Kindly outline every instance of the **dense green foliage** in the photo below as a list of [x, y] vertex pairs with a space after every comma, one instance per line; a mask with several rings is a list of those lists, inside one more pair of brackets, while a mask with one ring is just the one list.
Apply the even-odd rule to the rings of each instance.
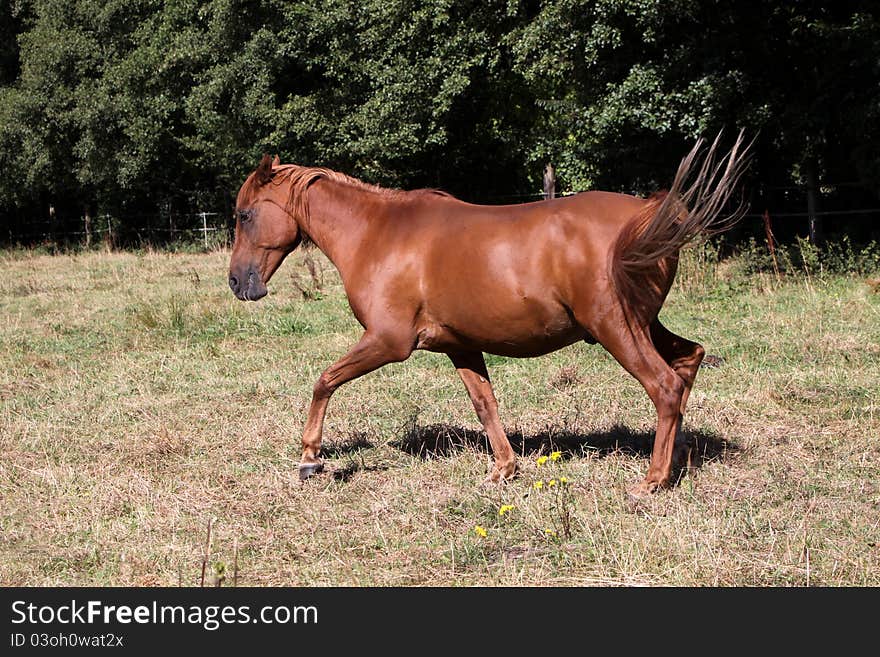
[[552, 160], [563, 191], [596, 188], [643, 191], [666, 185], [693, 138], [744, 127], [757, 138], [751, 184], [753, 196], [784, 185], [802, 185], [810, 174], [833, 193], [835, 183], [846, 182], [876, 205], [880, 184], [880, 15], [874, 2], [736, 2], [685, 0], [428, 0], [312, 0], [165, 0], [0, 0], [0, 229], [12, 234], [30, 221], [44, 220], [51, 205], [60, 219], [77, 220], [84, 212], [107, 213], [135, 222], [139, 214], [200, 209], [228, 213], [231, 196], [263, 152], [279, 152], [284, 161], [328, 166], [382, 185], [442, 187], [469, 200], [495, 202], [539, 191], [543, 165]]

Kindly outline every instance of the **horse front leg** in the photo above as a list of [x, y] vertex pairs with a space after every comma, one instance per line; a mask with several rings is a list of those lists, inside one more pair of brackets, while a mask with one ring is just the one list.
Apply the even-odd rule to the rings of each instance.
[[494, 457], [494, 463], [487, 478], [489, 482], [501, 482], [513, 477], [517, 470], [516, 458], [508, 439], [502, 427], [498, 413], [498, 408], [483, 356], [481, 352], [469, 352], [465, 353], [448, 354], [466, 387], [477, 414], [488, 436]]
[[314, 387], [312, 399], [302, 438], [303, 451], [299, 468], [299, 474], [301, 481], [323, 470], [323, 462], [320, 457], [324, 419], [330, 397], [343, 384], [392, 362], [398, 362], [407, 359], [412, 351], [411, 343], [385, 339], [380, 336], [366, 332], [351, 350], [322, 373]]

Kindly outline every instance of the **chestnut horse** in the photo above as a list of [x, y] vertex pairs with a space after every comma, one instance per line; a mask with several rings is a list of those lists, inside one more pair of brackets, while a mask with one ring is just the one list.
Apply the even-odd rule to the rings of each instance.
[[680, 248], [696, 237], [727, 228], [742, 211], [720, 217], [744, 169], [746, 159], [741, 134], [727, 156], [717, 156], [718, 139], [707, 149], [700, 140], [682, 161], [669, 191], [657, 193], [648, 199], [596, 190], [550, 200], [505, 206], [472, 205], [437, 190], [400, 191], [380, 188], [328, 169], [285, 165], [265, 155], [237, 195], [235, 239], [227, 282], [238, 299], [256, 301], [267, 294], [266, 285], [285, 257], [306, 239], [316, 245], [338, 269], [353, 313], [365, 330], [358, 343], [322, 373], [316, 383], [302, 437], [301, 479], [306, 479], [324, 468], [320, 457], [324, 417], [330, 396], [343, 384], [387, 364], [406, 360], [416, 348], [448, 354], [463, 382], [491, 444], [494, 460], [487, 480], [504, 481], [517, 473], [516, 457], [502, 427], [483, 352], [512, 357], [536, 357], [580, 341], [601, 344], [645, 389], [657, 410], [656, 434], [647, 475], [628, 492], [638, 497], [670, 484], [674, 443], [704, 350], [700, 345], [671, 333], [657, 318], [675, 276]]

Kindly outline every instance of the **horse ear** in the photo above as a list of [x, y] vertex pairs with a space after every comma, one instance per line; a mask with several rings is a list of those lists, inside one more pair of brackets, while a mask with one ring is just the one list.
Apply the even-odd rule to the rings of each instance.
[[279, 157], [276, 153], [272, 162], [272, 166], [275, 167], [282, 165]]
[[256, 170], [256, 179], [260, 185], [264, 185], [271, 181], [272, 177], [272, 165], [273, 167], [272, 159], [268, 154], [264, 154]]

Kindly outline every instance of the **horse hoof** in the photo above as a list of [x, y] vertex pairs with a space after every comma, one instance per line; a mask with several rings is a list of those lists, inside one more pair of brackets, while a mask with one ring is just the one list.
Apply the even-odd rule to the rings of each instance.
[[515, 462], [513, 465], [503, 468], [498, 468], [497, 466], [493, 466], [483, 483], [484, 486], [488, 486], [507, 483], [517, 475], [518, 471]]
[[299, 478], [302, 482], [324, 470], [324, 463], [308, 463], [299, 465]]
[[659, 483], [653, 482], [642, 481], [637, 484], [627, 488], [627, 495], [634, 501], [638, 501], [647, 499], [660, 488]]

